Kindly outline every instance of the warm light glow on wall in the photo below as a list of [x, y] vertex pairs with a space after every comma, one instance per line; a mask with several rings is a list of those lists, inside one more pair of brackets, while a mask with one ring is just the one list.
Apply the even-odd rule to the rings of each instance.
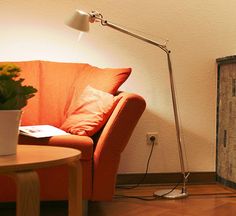
[[77, 7], [87, 11], [94, 9], [103, 13], [111, 21], [158, 36], [169, 39], [168, 47], [172, 50], [172, 56], [178, 101], [181, 110], [180, 114], [184, 132], [184, 139], [187, 144], [187, 153], [190, 160], [188, 164], [191, 171], [215, 171], [215, 145], [216, 87], [216, 68], [215, 59], [223, 56], [235, 54], [236, 46], [235, 10], [236, 0], [225, 1], [219, 0], [209, 1], [181, 1], [168, 0], [168, 1], [145, 0], [113, 1], [101, 0], [97, 1], [91, 0], [32, 0], [1, 0], [0, 5], [0, 61], [13, 60], [28, 60], [35, 59], [57, 61], [84, 62], [101, 67], [133, 67], [133, 72], [121, 89], [141, 94], [147, 101], [147, 108], [122, 156], [120, 172], [143, 172], [150, 147], [144, 144], [146, 132], [151, 131], [157, 131], [160, 136], [160, 144], [155, 148], [153, 162], [150, 168], [150, 172], [173, 172], [179, 170], [178, 164], [169, 161], [177, 161], [173, 128], [173, 120], [168, 82], [167, 70], [163, 53], [126, 36], [110, 30], [103, 31], [100, 26], [96, 25], [91, 29], [91, 34], [84, 34], [78, 43], [78, 33], [70, 30], [64, 23]]

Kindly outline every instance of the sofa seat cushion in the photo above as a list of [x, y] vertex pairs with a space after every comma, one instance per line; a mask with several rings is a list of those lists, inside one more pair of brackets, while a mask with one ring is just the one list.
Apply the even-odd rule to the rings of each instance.
[[19, 144], [26, 144], [43, 145], [58, 146], [65, 147], [69, 147], [77, 149], [81, 151], [82, 153], [81, 160], [91, 160], [93, 156], [93, 141], [90, 137], [86, 136], [70, 135], [65, 135], [55, 136], [48, 138], [35, 138], [22, 135], [20, 135], [19, 138]]

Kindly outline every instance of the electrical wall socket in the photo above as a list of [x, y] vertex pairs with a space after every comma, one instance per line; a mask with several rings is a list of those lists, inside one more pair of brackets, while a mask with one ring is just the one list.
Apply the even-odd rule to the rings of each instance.
[[154, 144], [156, 145], [158, 142], [157, 143], [158, 139], [158, 133], [156, 132], [148, 132], [146, 135], [146, 142], [148, 145], [152, 145], [153, 143], [152, 139], [154, 138]]

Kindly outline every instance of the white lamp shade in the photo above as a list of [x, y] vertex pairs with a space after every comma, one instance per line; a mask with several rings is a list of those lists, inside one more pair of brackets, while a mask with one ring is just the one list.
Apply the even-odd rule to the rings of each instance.
[[66, 23], [69, 27], [73, 28], [80, 31], [87, 32], [89, 31], [89, 23], [90, 15], [88, 13], [78, 10], [76, 10], [74, 14]]

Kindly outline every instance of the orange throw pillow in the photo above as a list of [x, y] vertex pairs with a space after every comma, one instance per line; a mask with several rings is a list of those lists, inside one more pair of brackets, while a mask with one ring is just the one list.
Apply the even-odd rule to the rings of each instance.
[[110, 116], [120, 98], [119, 96], [114, 96], [111, 94], [94, 88], [88, 85], [81, 94], [79, 92], [75, 91], [69, 108], [67, 112], [68, 116], [60, 128], [70, 133], [83, 136], [91, 136], [95, 134], [106, 122]]

